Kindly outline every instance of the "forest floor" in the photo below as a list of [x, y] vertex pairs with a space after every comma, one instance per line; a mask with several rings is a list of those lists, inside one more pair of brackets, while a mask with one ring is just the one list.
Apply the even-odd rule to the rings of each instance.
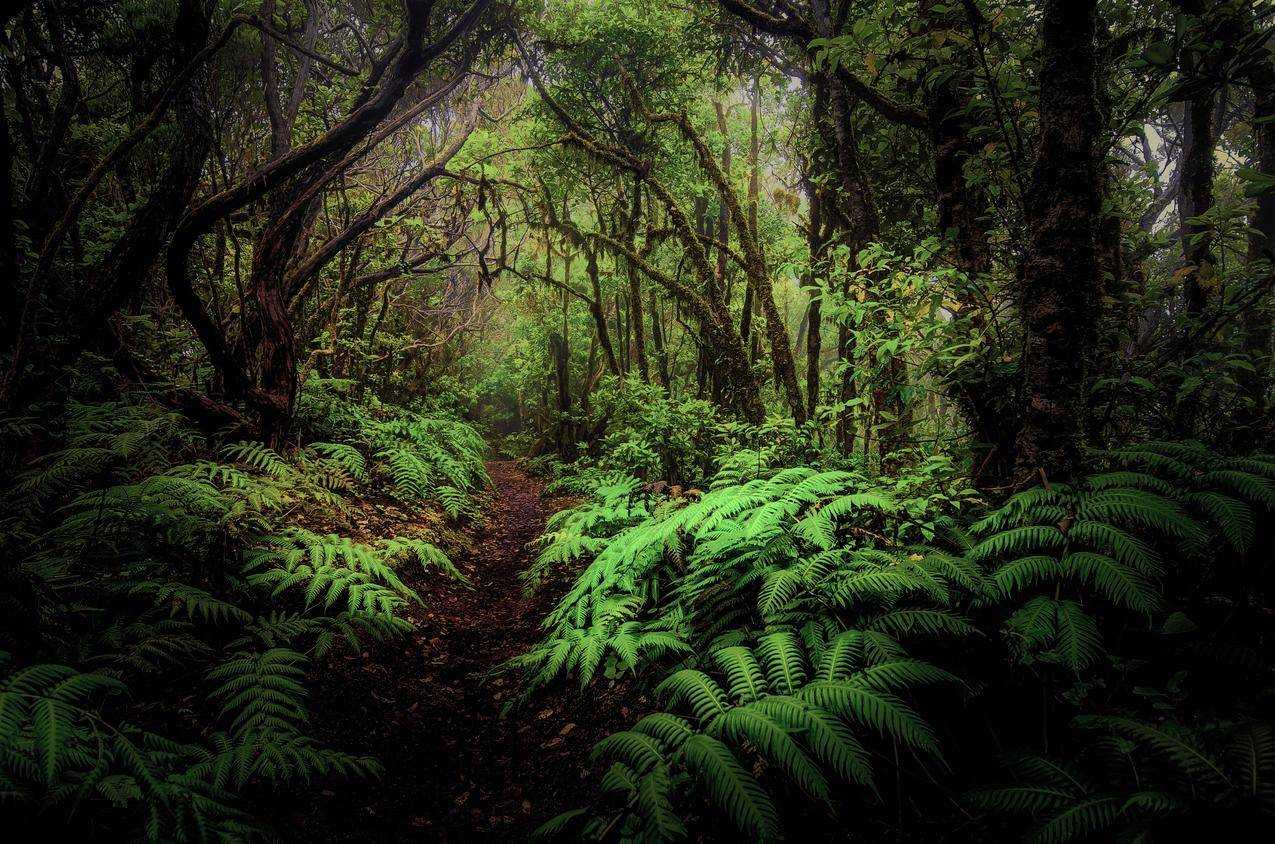
[[337, 653], [329, 670], [317, 672], [312, 704], [315, 732], [332, 748], [374, 756], [386, 767], [379, 780], [318, 782], [301, 801], [275, 805], [268, 809], [283, 840], [314, 842], [381, 841], [524, 841], [537, 826], [560, 812], [583, 804], [596, 789], [588, 756], [594, 742], [631, 720], [620, 687], [583, 696], [574, 685], [563, 686], [503, 719], [500, 714], [513, 692], [514, 677], [491, 676], [491, 670], [540, 639], [539, 623], [570, 583], [570, 572], [556, 571], [535, 595], [526, 598], [518, 576], [531, 561], [527, 544], [539, 536], [549, 513], [572, 502], [544, 497], [544, 484], [507, 459], [486, 464], [496, 492], [468, 550], [454, 559], [469, 581], [462, 585], [433, 573], [400, 573], [424, 600], [405, 614], [418, 628], [412, 635], [354, 652]]

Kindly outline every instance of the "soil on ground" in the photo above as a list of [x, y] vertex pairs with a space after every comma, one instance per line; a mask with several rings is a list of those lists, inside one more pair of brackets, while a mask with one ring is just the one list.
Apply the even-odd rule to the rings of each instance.
[[540, 622], [569, 584], [571, 572], [556, 570], [534, 595], [525, 596], [519, 577], [532, 558], [527, 544], [540, 536], [548, 514], [572, 502], [545, 497], [543, 482], [525, 473], [514, 461], [498, 460], [487, 463], [494, 493], [466, 552], [454, 558], [469, 584], [456, 583], [436, 573], [400, 572], [424, 601], [405, 613], [418, 629], [404, 638], [335, 656], [327, 670], [316, 672], [312, 706], [316, 732], [330, 747], [376, 757], [386, 769], [378, 780], [315, 783], [302, 803], [272, 807], [278, 831], [285, 840], [310, 842], [389, 841], [524, 842], [535, 828], [561, 811], [582, 805], [597, 791], [589, 753], [595, 741], [630, 722], [633, 714], [621, 703], [622, 689], [590, 689], [583, 693], [569, 682], [503, 718], [502, 711], [516, 690], [513, 675], [492, 675], [492, 670], [540, 639]]

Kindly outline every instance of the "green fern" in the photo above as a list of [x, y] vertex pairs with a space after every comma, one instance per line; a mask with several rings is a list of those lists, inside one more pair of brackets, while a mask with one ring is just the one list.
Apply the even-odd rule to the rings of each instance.
[[391, 617], [409, 601], [420, 604], [420, 597], [404, 584], [394, 569], [394, 559], [408, 553], [427, 565], [441, 565], [455, 572], [449, 561], [431, 545], [400, 540], [383, 541], [379, 547], [365, 545], [337, 535], [319, 535], [300, 529], [293, 529], [267, 539], [247, 555], [244, 569], [249, 585], [271, 587], [273, 595], [279, 595], [294, 587], [299, 587], [307, 605], [329, 610], [340, 603], [348, 612]]
[[[683, 771], [749, 840], [774, 840], [781, 835], [774, 797], [752, 772], [755, 757], [812, 799], [828, 803], [835, 793], [831, 778], [875, 792], [873, 765], [866, 743], [884, 740], [938, 758], [938, 744], [933, 730], [901, 696], [913, 688], [956, 682], [954, 675], [921, 661], [907, 658], [898, 643], [883, 634], [845, 630], [812, 655], [792, 631], [780, 629], [761, 635], [754, 646], [730, 645], [710, 652], [722, 679], [689, 667], [670, 674], [655, 690], [668, 704], [689, 711], [689, 719], [665, 712], [646, 717], [631, 730], [612, 734], [595, 747], [595, 757], [620, 763], [638, 778], [652, 771]], [[648, 828], [641, 803], [628, 802], [615, 820], [633, 828]]]
[[[1273, 777], [1275, 773], [1275, 737], [1269, 724], [1241, 723], [1215, 736], [1213, 749], [1205, 746], [1206, 736], [1170, 723], [1155, 724], [1123, 716], [1091, 716], [1076, 718], [1077, 741], [1084, 752], [1066, 766], [1045, 757], [1029, 756], [1008, 760], [1008, 767], [1018, 778], [1017, 782], [975, 789], [966, 798], [974, 807], [1007, 815], [1027, 816], [1033, 822], [1027, 840], [1046, 842], [1175, 838], [1181, 832], [1180, 823], [1192, 811], [1226, 805], [1233, 833], [1245, 834], [1244, 823], [1275, 816]], [[1092, 769], [1098, 776], [1084, 776], [1081, 769]]]
[[[378, 766], [366, 757], [325, 748], [307, 733], [307, 670], [340, 642], [348, 641], [358, 654], [365, 639], [389, 639], [413, 628], [397, 611], [419, 597], [402, 582], [403, 565], [461, 576], [439, 547], [422, 539], [353, 540], [299, 529], [294, 524], [351, 513], [350, 496], [372, 491], [371, 445], [356, 425], [347, 441], [317, 444], [284, 454], [249, 441], [232, 444], [211, 460], [209, 446], [179, 415], [146, 401], [70, 406], [60, 447], [41, 457], [6, 490], [5, 549], [13, 558], [4, 587], [25, 602], [19, 612], [40, 622], [39, 640], [23, 643], [65, 658], [23, 666], [0, 654], [0, 793], [59, 816], [81, 811], [109, 835], [140, 840], [242, 840], [261, 835], [244, 810], [244, 793], [265, 784], [375, 775]], [[483, 446], [468, 426], [443, 420], [400, 427], [364, 415], [366, 425], [447, 452], [436, 464], [458, 480], [448, 506], [470, 508], [483, 481]], [[140, 691], [185, 690], [200, 675], [206, 677], [208, 707], [196, 706], [195, 742], [170, 739], [172, 695], [151, 702]], [[149, 728], [122, 721], [119, 712], [145, 721]]]

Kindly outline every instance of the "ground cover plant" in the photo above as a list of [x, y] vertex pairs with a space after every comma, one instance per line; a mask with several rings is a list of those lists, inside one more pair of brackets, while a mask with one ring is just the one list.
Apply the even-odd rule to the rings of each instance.
[[1249, 0], [253, 0], [25, 0], [0, 11], [0, 816], [12, 835], [110, 841], [1242, 841], [1275, 830], [1271, 555], [1275, 492], [1272, 355], [1275, 325], [1275, 9]]

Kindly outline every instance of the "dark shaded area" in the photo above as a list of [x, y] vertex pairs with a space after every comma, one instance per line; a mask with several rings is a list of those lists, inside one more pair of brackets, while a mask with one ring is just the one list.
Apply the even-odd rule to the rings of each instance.
[[587, 758], [594, 743], [632, 717], [623, 686], [584, 695], [568, 684], [503, 718], [515, 679], [491, 675], [490, 671], [538, 641], [540, 621], [571, 582], [572, 572], [557, 569], [532, 597], [524, 597], [519, 575], [530, 563], [526, 545], [539, 536], [548, 513], [572, 502], [544, 495], [544, 481], [528, 475], [509, 459], [487, 463], [495, 494], [470, 550], [457, 561], [471, 588], [423, 572], [403, 578], [425, 601], [404, 613], [418, 628], [414, 634], [358, 653], [341, 654], [316, 679], [314, 690], [316, 733], [333, 747], [374, 755], [386, 768], [380, 780], [320, 784], [300, 795], [304, 800], [261, 807], [286, 840], [316, 842], [383, 841], [519, 841], [555, 813], [588, 800], [598, 775]]

